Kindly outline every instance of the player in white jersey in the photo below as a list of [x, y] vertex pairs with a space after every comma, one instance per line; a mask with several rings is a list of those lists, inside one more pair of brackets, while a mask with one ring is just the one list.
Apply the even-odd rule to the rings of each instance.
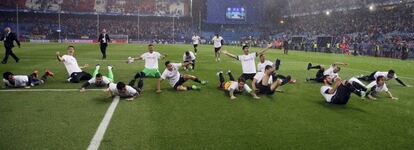
[[214, 44], [215, 58], [216, 62], [219, 62], [220, 60], [220, 55], [222, 46], [224, 43], [224, 39], [218, 34], [214, 34], [216, 35], [212, 38], [213, 46]]
[[[385, 82], [386, 81], [386, 77], [384, 76], [378, 76], [374, 82], [373, 80], [370, 84], [366, 85], [356, 78], [352, 78], [349, 80], [352, 84], [352, 81], [355, 88], [356, 86], [356, 88], [366, 92], [367, 93], [367, 97], [372, 100], [376, 100], [377, 99], [376, 96], [381, 92], [385, 92], [389, 97], [390, 98], [394, 100], [398, 100], [398, 98], [394, 97], [392, 93], [389, 90]], [[358, 84], [361, 86], [363, 87], [358, 87]], [[355, 84], [356, 82], [357, 84]]]
[[98, 63], [95, 68], [95, 70], [93, 74], [93, 78], [84, 83], [81, 88], [80, 92], [85, 92], [87, 87], [90, 87], [88, 86], [93, 85], [97, 87], [108, 87], [111, 82], [112, 84], [114, 80], [114, 76], [112, 71], [113, 67], [112, 66], [108, 66], [108, 74], [107, 76], [103, 76], [100, 72], [99, 74], [100, 65]]
[[117, 84], [113, 83], [110, 83], [108, 88], [105, 91], [109, 93], [112, 96], [110, 97], [118, 96], [121, 98], [126, 98], [126, 100], [131, 101], [135, 99], [136, 97], [141, 95], [142, 87], [138, 86], [136, 90], [133, 86], [134, 85], [126, 85], [126, 84], [122, 82], [118, 82]]
[[69, 76], [70, 77], [66, 80], [72, 83], [78, 83], [81, 81], [89, 80], [93, 77], [89, 73], [82, 71], [82, 69], [88, 67], [88, 64], [83, 65], [85, 66], [80, 67], [74, 55], [75, 50], [73, 46], [68, 46], [67, 50], [67, 54], [62, 56], [61, 57], [60, 52], [56, 52], [57, 57], [58, 61], [62, 62], [65, 66]]
[[197, 50], [199, 43], [200, 45], [200, 42], [201, 38], [196, 34], [195, 33], [192, 37], [192, 42], [194, 49], [195, 55], [197, 55], [197, 54], [198, 48]]
[[27, 88], [45, 83], [48, 79], [49, 77], [53, 77], [54, 75], [55, 74], [48, 70], [45, 71], [44, 76], [43, 74], [39, 80], [39, 73], [36, 69], [32, 74], [28, 75], [15, 75], [11, 72], [4, 72], [3, 75], [3, 81], [7, 89], [8, 88], [20, 88], [22, 87]]
[[402, 80], [398, 78], [394, 70], [389, 70], [388, 72], [384, 71], [385, 72], [377, 71], [376, 71], [372, 73], [369, 75], [363, 76], [362, 74], [358, 79], [365, 81], [371, 82], [376, 80], [379, 76], [383, 76], [384, 77], [386, 81], [393, 79], [394, 79], [400, 84], [407, 87], [411, 87], [411, 85], [409, 85], [405, 84]]
[[324, 82], [323, 79], [324, 81], [323, 77], [326, 75], [329, 75], [332, 80], [333, 80], [338, 77], [339, 77], [339, 73], [341, 69], [342, 68], [338, 66], [341, 65], [347, 66], [349, 64], [340, 62], [335, 62], [328, 67], [330, 68], [326, 68], [322, 65], [318, 65], [314, 66], [310, 63], [308, 64], [307, 69], [308, 70], [314, 69], [318, 69], [318, 71], [316, 74], [316, 78], [307, 78], [306, 81], [314, 81], [322, 83]]
[[337, 76], [334, 80], [330, 75], [324, 75], [323, 78], [324, 85], [320, 88], [320, 92], [321, 94], [324, 98], [327, 103], [335, 104], [339, 105], [343, 105], [347, 104], [350, 98], [352, 93], [356, 94], [361, 97], [365, 97], [365, 92], [356, 88], [351, 82], [347, 81], [343, 81], [338, 77]]
[[249, 48], [248, 46], [244, 46], [242, 47], [243, 53], [243, 55], [241, 55], [237, 56], [226, 51], [223, 52], [224, 54], [241, 62], [243, 72], [240, 78], [242, 78], [246, 80], [252, 80], [256, 73], [256, 67], [255, 60], [257, 56], [262, 55], [270, 48], [272, 47], [272, 44], [268, 44], [266, 48], [263, 49], [258, 52], [249, 53]]
[[277, 79], [281, 79], [283, 81], [281, 86], [282, 86], [288, 83], [296, 83], [296, 80], [291, 77], [290, 75], [286, 76], [282, 75], [277, 72], [278, 71], [280, 67], [280, 62], [282, 62], [278, 59], [276, 59], [275, 63], [271, 62], [272, 61], [266, 60], [266, 58], [264, 54], [259, 56], [259, 62], [257, 66], [258, 72], [263, 72], [265, 71], [265, 67], [268, 65], [269, 65], [276, 69], [274, 70], [276, 71], [272, 76], [274, 80]]
[[161, 74], [160, 74], [159, 70], [158, 61], [165, 58], [167, 56], [164, 54], [160, 54], [160, 53], [155, 51], [155, 47], [153, 44], [149, 44], [148, 47], [148, 52], [145, 53], [138, 57], [128, 59], [128, 63], [131, 63], [135, 61], [136, 60], [141, 60], [145, 61], [145, 67], [143, 70], [143, 71], [136, 73], [134, 79], [142, 78], [146, 77], [159, 78]]
[[230, 81], [226, 82], [222, 71], [220, 72], [218, 72], [219, 80], [220, 82], [219, 87], [222, 91], [223, 89], [227, 95], [229, 95], [232, 100], [236, 99], [235, 95], [238, 94], [240, 94], [244, 92], [250, 93], [255, 99], [260, 99], [252, 89], [246, 84], [244, 79], [243, 78], [239, 78], [237, 82], [229, 70], [227, 74], [229, 75]]
[[274, 73], [274, 69], [272, 66], [268, 65], [267, 65], [264, 72], [259, 72], [255, 75], [253, 80], [252, 85], [253, 90], [258, 92], [259, 94], [263, 94], [270, 95], [274, 94], [277, 88], [281, 85], [283, 81], [281, 79], [277, 79], [273, 80], [272, 74]]
[[186, 51], [183, 55], [183, 61], [184, 63], [191, 62], [191, 67], [186, 67], [185, 65], [184, 69], [187, 70], [193, 70], [195, 69], [196, 57], [194, 53], [190, 51]]
[[186, 74], [183, 75], [179, 73], [179, 68], [183, 66], [187, 66], [191, 63], [171, 63], [170, 61], [166, 61], [165, 64], [166, 68], [159, 79], [157, 83], [157, 93], [161, 93], [161, 82], [164, 80], [169, 80], [170, 86], [174, 88], [175, 90], [180, 91], [197, 90], [201, 89], [200, 88], [194, 85], [192, 86], [186, 86], [182, 85], [188, 80], [191, 80], [195, 82], [199, 83], [203, 85], [207, 84], [207, 81], [202, 81], [200, 80], [196, 77], [192, 75]]
[[384, 76], [378, 76], [376, 80], [377, 81], [372, 81], [371, 83], [367, 85], [368, 91], [368, 98], [372, 100], [376, 100], [377, 99], [376, 96], [381, 92], [385, 92], [388, 96], [390, 98], [394, 100], [398, 100], [398, 98], [393, 96], [393, 95], [389, 90], [385, 82], [386, 81], [386, 77]]

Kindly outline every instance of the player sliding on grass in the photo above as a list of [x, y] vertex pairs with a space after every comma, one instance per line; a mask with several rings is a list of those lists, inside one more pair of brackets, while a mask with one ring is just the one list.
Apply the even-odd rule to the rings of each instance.
[[194, 70], [195, 68], [196, 57], [193, 52], [189, 51], [186, 51], [183, 56], [183, 59], [184, 63], [189, 62], [191, 62], [191, 67], [185, 67], [183, 68], [187, 71], [190, 70]]
[[365, 97], [366, 93], [362, 90], [356, 88], [352, 83], [352, 82], [347, 81], [343, 81], [338, 77], [337, 76], [334, 80], [330, 75], [324, 75], [323, 78], [324, 85], [320, 88], [320, 92], [323, 97], [324, 97], [326, 102], [328, 103], [342, 105], [346, 105], [349, 100], [352, 92], [353, 93], [354, 93], [361, 97]]
[[270, 48], [272, 47], [272, 44], [268, 44], [266, 48], [263, 49], [258, 52], [249, 53], [249, 47], [247, 46], [243, 46], [242, 49], [244, 54], [242, 55], [237, 56], [226, 51], [223, 52], [224, 54], [241, 62], [243, 72], [240, 78], [242, 78], [246, 80], [252, 80], [256, 73], [256, 67], [255, 60], [257, 56], [262, 55]]
[[32, 74], [28, 75], [14, 75], [13, 73], [9, 72], [4, 72], [3, 75], [3, 81], [7, 89], [8, 88], [20, 88], [22, 87], [27, 88], [45, 83], [47, 81], [48, 77], [53, 77], [54, 75], [55, 74], [48, 70], [45, 71], [44, 76], [43, 74], [39, 80], [39, 73], [36, 69]]
[[[278, 71], [280, 67], [280, 62], [282, 62], [278, 59], [276, 59], [275, 63], [272, 62], [268, 60], [267, 61], [264, 54], [262, 55], [260, 55], [259, 58], [260, 60], [257, 66], [258, 70], [258, 72], [263, 72], [265, 71], [265, 67], [268, 65], [273, 66], [271, 67], [275, 68], [275, 71]], [[288, 83], [296, 83], [296, 80], [291, 78], [291, 76], [290, 75], [286, 76], [279, 74], [277, 72], [272, 75], [273, 80], [274, 79], [280, 79], [284, 82], [282, 82], [282, 86]]]
[[[386, 83], [384, 82], [386, 81], [384, 76], [378, 76], [376, 80], [377, 81], [372, 81], [371, 83], [366, 86], [359, 80], [356, 78], [352, 78], [349, 80], [356, 88], [366, 92], [367, 93], [367, 97], [372, 100], [376, 100], [377, 98], [376, 99], [377, 94], [381, 92], [385, 92], [389, 97], [390, 98], [394, 100], [398, 100], [398, 98], [394, 97], [387, 87]], [[354, 84], [357, 83], [357, 85]], [[358, 85], [359, 83], [359, 87]]]
[[122, 82], [118, 82], [117, 84], [113, 83], [110, 83], [108, 88], [104, 91], [107, 92], [112, 96], [110, 97], [118, 96], [121, 98], [126, 98], [126, 100], [130, 101], [134, 100], [137, 96], [140, 96], [142, 91], [143, 83], [140, 83], [144, 80], [140, 80], [140, 81], [138, 84], [136, 89], [132, 87], [134, 86], [133, 84], [127, 85], [126, 84]]
[[229, 75], [230, 81], [226, 82], [224, 78], [223, 73], [221, 70], [218, 74], [220, 83], [219, 87], [222, 91], [223, 89], [227, 95], [229, 95], [232, 100], [236, 99], [235, 95], [238, 94], [240, 94], [244, 92], [250, 93], [255, 99], [260, 99], [252, 89], [246, 84], [244, 79], [243, 78], [239, 78], [237, 82], [235, 81], [233, 76], [229, 70], [227, 74]]
[[82, 71], [82, 69], [88, 67], [88, 63], [81, 67], [80, 68], [75, 57], [74, 58], [74, 54], [75, 50], [73, 46], [68, 46], [66, 55], [61, 56], [60, 52], [56, 52], [57, 57], [58, 61], [63, 62], [65, 66], [68, 73], [69, 77], [67, 80], [72, 83], [79, 83], [80, 81], [89, 80], [92, 78], [92, 74], [91, 76], [89, 73]]
[[187, 66], [192, 63], [171, 63], [170, 61], [166, 61], [165, 64], [166, 68], [159, 79], [157, 83], [157, 93], [161, 93], [161, 82], [164, 80], [169, 80], [171, 87], [178, 91], [198, 90], [201, 88], [194, 85], [190, 86], [184, 86], [183, 84], [188, 80], [192, 80], [203, 85], [207, 84], [207, 81], [202, 81], [200, 80], [196, 77], [191, 75], [185, 74], [186, 75], [181, 75], [178, 70], [179, 70], [179, 68], [183, 66]]
[[158, 69], [159, 68], [158, 64], [158, 60], [163, 59], [167, 56], [155, 51], [155, 47], [153, 44], [149, 44], [148, 47], [148, 52], [145, 53], [138, 57], [133, 58], [129, 57], [128, 59], [128, 63], [131, 63], [135, 61], [136, 60], [144, 60], [145, 64], [145, 67], [143, 71], [136, 73], [132, 82], [135, 82], [136, 79], [148, 77], [154, 78], [158, 78], [160, 77], [160, 73]]
[[272, 76], [274, 73], [274, 69], [272, 66], [268, 65], [267, 65], [264, 72], [259, 72], [255, 75], [253, 80], [252, 85], [253, 90], [258, 92], [259, 94], [263, 94], [270, 95], [274, 94], [276, 90], [279, 86], [281, 86], [283, 81], [280, 79], [276, 79], [274, 80]]
[[316, 78], [307, 78], [306, 81], [314, 81], [322, 83], [324, 82], [324, 77], [325, 75], [329, 75], [332, 80], [333, 80], [338, 77], [339, 77], [339, 73], [341, 69], [339, 66], [339, 65], [343, 65], [347, 66], [349, 64], [340, 62], [336, 62], [329, 66], [331, 67], [326, 69], [324, 66], [320, 65], [312, 66], [312, 64], [310, 63], [308, 64], [307, 69], [308, 70], [314, 69], [318, 69], [318, 71], [316, 74]]
[[396, 79], [398, 83], [402, 85], [407, 87], [411, 87], [411, 85], [406, 85], [402, 80], [398, 78], [394, 70], [389, 70], [388, 72], [384, 72], [376, 71], [372, 73], [369, 75], [365, 76], [361, 75], [358, 79], [365, 81], [371, 82], [377, 80], [377, 79], [379, 76], [383, 76], [386, 81], [390, 80], [394, 78], [395, 78], [395, 81]]
[[91, 85], [93, 85], [97, 87], [108, 87], [110, 83], [112, 83], [114, 80], [114, 76], [112, 71], [113, 67], [112, 66], [108, 66], [108, 76], [104, 76], [100, 73], [99, 72], [100, 66], [98, 63], [95, 68], [95, 70], [93, 74], [93, 78], [83, 84], [81, 88], [80, 92], [86, 92], [86, 88], [90, 86]]

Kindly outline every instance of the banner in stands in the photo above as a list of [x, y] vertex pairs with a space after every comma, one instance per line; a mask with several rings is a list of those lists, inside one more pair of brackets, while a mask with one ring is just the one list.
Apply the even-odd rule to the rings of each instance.
[[77, 39], [65, 39], [67, 40], [62, 40], [63, 42], [68, 43], [92, 43], [95, 41], [91, 40]]
[[50, 43], [50, 40], [37, 40], [31, 39], [30, 42], [33, 43]]

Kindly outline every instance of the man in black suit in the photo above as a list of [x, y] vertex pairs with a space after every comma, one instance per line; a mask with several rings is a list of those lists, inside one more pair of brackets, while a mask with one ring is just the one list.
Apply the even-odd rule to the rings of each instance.
[[103, 29], [100, 35], [99, 34], [98, 42], [100, 43], [100, 47], [102, 55], [103, 55], [102, 59], [106, 59], [106, 50], [109, 42], [111, 41], [108, 34], [106, 33], [106, 29]]
[[14, 46], [14, 42], [15, 40], [17, 44], [20, 49], [20, 43], [18, 39], [16, 34], [12, 32], [10, 27], [6, 27], [4, 30], [5, 34], [0, 38], [0, 41], [4, 41], [4, 46], [6, 51], [5, 52], [5, 56], [2, 62], [2, 64], [6, 64], [8, 60], [8, 57], [11, 56], [15, 59], [16, 62], [19, 62], [19, 58], [13, 53], [12, 49]]

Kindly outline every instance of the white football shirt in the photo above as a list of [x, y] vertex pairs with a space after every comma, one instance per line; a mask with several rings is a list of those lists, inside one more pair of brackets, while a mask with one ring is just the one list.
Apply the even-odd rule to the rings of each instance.
[[256, 53], [251, 53], [247, 55], [240, 55], [238, 56], [238, 60], [241, 61], [242, 66], [243, 74], [251, 74], [256, 73], [256, 68], [255, 63]]
[[172, 63], [173, 68], [172, 71], [171, 71], [166, 68], [162, 74], [161, 77], [161, 79], [165, 80], [169, 80], [170, 86], [173, 87], [174, 87], [174, 85], [178, 82], [180, 78], [179, 67], [183, 66], [182, 65], [181, 63]]
[[269, 61], [270, 60], [266, 60], [262, 63], [259, 63], [257, 66], [258, 72], [264, 72], [265, 71], [265, 67], [268, 65], [273, 66], [273, 62]]
[[70, 55], [63, 55], [62, 58], [63, 58], [63, 62], [65, 66], [69, 76], [73, 73], [76, 72], [82, 72], [82, 71], [77, 62], [76, 58]]
[[214, 44], [214, 47], [217, 48], [221, 47], [222, 46], [221, 42], [223, 39], [220, 35], [217, 39], [217, 36], [214, 36], [212, 40]]
[[151, 52], [147, 52], [141, 55], [141, 57], [145, 62], [145, 68], [152, 69], [158, 69], [158, 61], [161, 57], [161, 54], [157, 52], [153, 51], [155, 52], [149, 53]]

